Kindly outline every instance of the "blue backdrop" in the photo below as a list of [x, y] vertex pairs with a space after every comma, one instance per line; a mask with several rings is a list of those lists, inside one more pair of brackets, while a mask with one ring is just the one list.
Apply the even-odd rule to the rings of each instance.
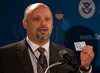
[[0, 47], [8, 44], [22, 40], [26, 35], [26, 30], [23, 28], [22, 21], [24, 15], [24, 11], [26, 7], [30, 4], [38, 2], [41, 2], [46, 4], [51, 8], [53, 15], [54, 22], [54, 26], [52, 34], [50, 38], [51, 40], [52, 41], [62, 46], [69, 48], [73, 50], [76, 56], [78, 62], [80, 65], [80, 52], [77, 52], [75, 51], [74, 42], [79, 41], [85, 41], [87, 45], [91, 45], [94, 47], [95, 57], [92, 63], [91, 64], [93, 68], [94, 73], [100, 73], [100, 38], [100, 0], [0, 0]]

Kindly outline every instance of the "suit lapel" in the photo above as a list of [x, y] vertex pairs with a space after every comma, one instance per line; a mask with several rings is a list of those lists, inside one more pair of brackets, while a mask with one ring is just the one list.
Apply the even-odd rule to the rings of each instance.
[[34, 73], [33, 70], [33, 69], [30, 58], [27, 45], [25, 38], [24, 40], [23, 40], [19, 43], [18, 50], [20, 51], [17, 52], [18, 58], [19, 58], [21, 63], [22, 63], [24, 70], [25, 68], [26, 73]]
[[[61, 59], [59, 55], [59, 49], [58, 48], [54, 43], [50, 42], [50, 59], [49, 63], [50, 65], [54, 63], [59, 62], [60, 58]], [[56, 73], [57, 69], [58, 66], [56, 66], [50, 69], [50, 73]]]

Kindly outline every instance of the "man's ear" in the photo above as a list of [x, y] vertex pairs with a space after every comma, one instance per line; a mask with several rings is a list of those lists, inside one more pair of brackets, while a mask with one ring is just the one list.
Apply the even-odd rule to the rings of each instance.
[[53, 28], [53, 19], [52, 21], [52, 30]]
[[27, 28], [27, 23], [25, 19], [22, 20], [23, 26], [26, 30]]

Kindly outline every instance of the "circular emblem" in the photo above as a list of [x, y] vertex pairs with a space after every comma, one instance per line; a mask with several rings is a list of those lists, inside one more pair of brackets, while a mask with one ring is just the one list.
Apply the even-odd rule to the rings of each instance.
[[82, 17], [86, 18], [90, 18], [94, 15], [95, 11], [95, 6], [93, 1], [91, 0], [81, 0], [81, 2], [79, 4], [79, 12]]
[[62, 9], [57, 9], [55, 13], [55, 17], [59, 20], [63, 19], [64, 14]]

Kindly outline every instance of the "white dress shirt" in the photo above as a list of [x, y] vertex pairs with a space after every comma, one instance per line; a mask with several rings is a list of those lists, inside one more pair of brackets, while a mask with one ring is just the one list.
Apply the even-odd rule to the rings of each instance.
[[[33, 54], [30, 50], [31, 49], [28, 49], [31, 61], [33, 67], [34, 73], [37, 73], [37, 58], [36, 60], [35, 55], [38, 59], [40, 55], [40, 54], [38, 50], [37, 50], [40, 46], [36, 44], [30, 40], [29, 39], [27, 35], [26, 40], [32, 49], [33, 53], [34, 51], [35, 57]], [[45, 50], [45, 54], [47, 61], [48, 67], [49, 65], [49, 48], [50, 42], [48, 41], [45, 45], [41, 46], [41, 47], [45, 48], [46, 52]]]

